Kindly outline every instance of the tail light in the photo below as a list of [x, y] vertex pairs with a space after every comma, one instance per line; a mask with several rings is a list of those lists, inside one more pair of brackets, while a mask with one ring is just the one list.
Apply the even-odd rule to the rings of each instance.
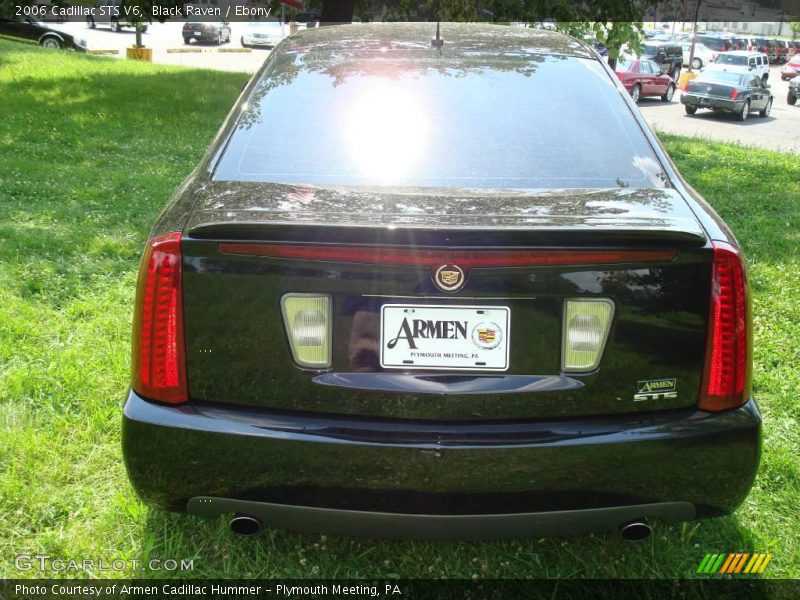
[[139, 394], [148, 399], [174, 404], [184, 402], [188, 399], [188, 391], [185, 358], [182, 295], [182, 275], [180, 241], [181, 233], [175, 232], [154, 237], [148, 243], [140, 266], [134, 317], [132, 387]]
[[751, 353], [748, 287], [742, 257], [737, 249], [726, 243], [714, 242], [714, 251], [706, 360], [699, 407], [704, 410], [719, 411], [737, 407], [746, 402], [750, 394]]
[[738, 90], [735, 88], [734, 87], [731, 93], [730, 98], [735, 100], [736, 99], [738, 98]]
[[586, 372], [595, 370], [599, 365], [607, 339], [614, 311], [614, 303], [609, 299], [603, 298], [593, 299], [566, 299], [564, 307], [564, 320], [562, 346], [562, 372]]
[[329, 367], [331, 363], [331, 306], [330, 297], [326, 295], [298, 294], [285, 294], [281, 300], [281, 305], [284, 321], [295, 362], [301, 366], [320, 369]]
[[372, 264], [385, 264], [399, 266], [423, 266], [434, 267], [454, 263], [464, 269], [530, 266], [566, 266], [653, 262], [670, 262], [676, 258], [677, 252], [673, 250], [647, 249], [558, 250], [546, 249], [511, 250], [437, 250], [365, 246], [328, 246], [234, 243], [222, 243], [217, 246], [221, 253], [260, 256], [273, 258]]

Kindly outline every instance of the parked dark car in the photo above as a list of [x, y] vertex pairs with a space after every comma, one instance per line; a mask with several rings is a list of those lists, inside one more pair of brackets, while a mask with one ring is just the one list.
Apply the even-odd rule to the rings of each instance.
[[304, 24], [306, 28], [312, 28], [316, 27], [319, 23], [320, 18], [319, 14], [311, 11], [305, 11], [297, 14], [293, 19], [296, 23], [300, 24]]
[[758, 111], [761, 117], [767, 117], [770, 113], [774, 99], [770, 88], [760, 76], [751, 74], [741, 74], [722, 71], [702, 72], [697, 78], [689, 82], [686, 90], [681, 96], [681, 101], [685, 106], [686, 114], [693, 115], [700, 108], [708, 108], [718, 112], [732, 113], [741, 121], [746, 120], [750, 112]]
[[229, 23], [225, 22], [214, 22], [188, 21], [183, 25], [182, 32], [183, 40], [185, 44], [189, 44], [193, 41], [198, 42], [221, 44], [230, 42], [231, 38], [231, 27]]
[[710, 49], [719, 52], [726, 52], [734, 49], [734, 44], [731, 37], [722, 37], [718, 35], [708, 34], [698, 34], [696, 37], [696, 41], [701, 43]]
[[751, 315], [744, 261], [736, 239], [710, 206], [685, 184], [610, 67], [588, 46], [557, 32], [471, 23], [441, 24], [442, 47], [431, 43], [436, 27], [429, 23], [380, 23], [306, 29], [284, 40], [244, 90], [201, 163], [177, 191], [154, 226], [142, 260], [134, 316], [132, 384], [123, 412], [123, 450], [129, 477], [140, 498], [152, 506], [206, 516], [233, 514], [232, 530], [254, 534], [262, 525], [383, 537], [494, 538], [618, 529], [627, 538], [646, 537], [650, 518], [676, 522], [731, 513], [748, 495], [759, 463], [761, 418], [751, 394]]
[[796, 105], [798, 97], [800, 97], [800, 77], [790, 80], [787, 96], [787, 103], [790, 105]]
[[[100, 25], [109, 27], [112, 32], [119, 32], [125, 27], [135, 27], [135, 24], [130, 22], [125, 10], [126, 0], [101, 0], [94, 5], [92, 13], [86, 17], [87, 26], [93, 29]], [[147, 32], [148, 26], [146, 23], [141, 26], [142, 33]]]
[[642, 57], [648, 58], [654, 62], [659, 66], [661, 72], [668, 74], [673, 80], [678, 81], [683, 64], [683, 51], [681, 45], [676, 43], [653, 43], [647, 42], [643, 47]]
[[631, 95], [634, 102], [638, 103], [640, 97], [657, 96], [666, 102], [672, 101], [675, 90], [675, 83], [671, 77], [661, 72], [659, 66], [651, 60], [620, 57], [615, 68], [617, 75], [625, 88]]
[[36, 43], [46, 48], [58, 49], [65, 48], [80, 51], [86, 51], [86, 42], [71, 35], [52, 28], [41, 22], [28, 17], [0, 17], [0, 35], [7, 36], [30, 42]]

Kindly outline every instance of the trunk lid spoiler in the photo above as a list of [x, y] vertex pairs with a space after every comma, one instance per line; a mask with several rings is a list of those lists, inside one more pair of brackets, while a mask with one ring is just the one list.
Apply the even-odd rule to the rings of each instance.
[[433, 245], [569, 245], [599, 245], [704, 246], [707, 241], [705, 233], [689, 206], [676, 190], [665, 188], [641, 188], [532, 190], [341, 188], [265, 183], [220, 181], [210, 183], [201, 190], [186, 227], [189, 236], [196, 239], [293, 241]]

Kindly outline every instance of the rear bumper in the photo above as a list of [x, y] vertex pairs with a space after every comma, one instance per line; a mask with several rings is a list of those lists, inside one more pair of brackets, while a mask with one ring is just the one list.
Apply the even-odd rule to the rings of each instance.
[[182, 34], [185, 39], [192, 39], [196, 41], [205, 42], [211, 42], [216, 40], [220, 33], [215, 31], [203, 31], [199, 32], [199, 36], [196, 31], [187, 31], [183, 30]]
[[684, 92], [681, 96], [681, 103], [700, 108], [705, 108], [722, 110], [728, 112], [737, 112], [741, 111], [745, 101], [738, 101], [700, 95]]
[[150, 505], [207, 516], [244, 511], [278, 527], [389, 537], [455, 537], [472, 538], [562, 534], [612, 529], [629, 520], [645, 518], [679, 521], [730, 513], [745, 499], [755, 476], [760, 454], [760, 416], [753, 400], [738, 409], [714, 414], [688, 410], [643, 415], [526, 422], [444, 423], [281, 414], [205, 405], [171, 407], [152, 404], [131, 393], [125, 406], [123, 424], [124, 455], [130, 478], [139, 495]]
[[279, 42], [279, 40], [263, 38], [258, 38], [243, 36], [242, 40], [243, 44], [251, 46], [275, 47]]
[[370, 511], [359, 511], [288, 505], [221, 498], [195, 497], [187, 505], [187, 513], [205, 517], [214, 517], [224, 514], [242, 514], [257, 518], [262, 524], [291, 530], [395, 539], [496, 539], [550, 536], [616, 530], [626, 523], [655, 519], [669, 523], [692, 520], [695, 516], [695, 508], [689, 503], [677, 502], [588, 509], [526, 513], [451, 515], [390, 513]]

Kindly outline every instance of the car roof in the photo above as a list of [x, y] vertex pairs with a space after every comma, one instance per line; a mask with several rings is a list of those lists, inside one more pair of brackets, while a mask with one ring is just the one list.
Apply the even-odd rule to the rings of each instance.
[[734, 51], [728, 51], [719, 54], [729, 55], [740, 56], [762, 56], [765, 54], [762, 52], [747, 51], [739, 50]]
[[440, 35], [444, 42], [442, 49], [432, 47], [431, 40], [436, 36], [436, 24], [427, 22], [409, 23], [393, 23], [349, 24], [301, 30], [287, 39], [282, 49], [286, 54], [303, 56], [307, 59], [329, 59], [331, 52], [348, 54], [352, 57], [380, 57], [391, 51], [392, 55], [402, 54], [406, 57], [433, 57], [432, 52], [441, 52], [443, 56], [450, 58], [468, 58], [484, 56], [523, 58], [527, 56], [542, 55], [568, 56], [596, 60], [596, 55], [588, 46], [569, 36], [550, 30], [479, 23], [440, 23]]

